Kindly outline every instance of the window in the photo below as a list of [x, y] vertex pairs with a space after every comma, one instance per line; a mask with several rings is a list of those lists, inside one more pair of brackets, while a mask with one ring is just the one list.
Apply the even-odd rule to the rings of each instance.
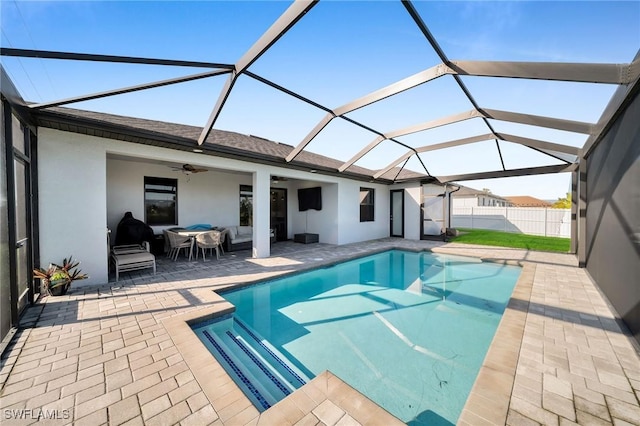
[[248, 185], [240, 185], [240, 219], [239, 224], [242, 226], [252, 226], [252, 213], [253, 209], [252, 202], [252, 186]]
[[144, 180], [145, 222], [149, 225], [177, 225], [177, 179], [150, 177], [145, 176]]
[[365, 222], [374, 221], [374, 189], [370, 188], [364, 188], [360, 187], [360, 222]]

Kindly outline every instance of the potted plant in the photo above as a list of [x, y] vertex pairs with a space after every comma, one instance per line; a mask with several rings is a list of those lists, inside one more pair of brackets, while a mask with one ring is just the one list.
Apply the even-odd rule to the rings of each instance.
[[62, 265], [55, 264], [51, 263], [47, 269], [39, 268], [34, 269], [33, 273], [34, 277], [41, 280], [42, 284], [41, 290], [44, 295], [53, 295], [57, 296], [66, 294], [72, 282], [76, 280], [80, 280], [88, 278], [87, 274], [82, 274], [77, 267], [80, 262], [73, 260], [71, 256], [63, 260]]

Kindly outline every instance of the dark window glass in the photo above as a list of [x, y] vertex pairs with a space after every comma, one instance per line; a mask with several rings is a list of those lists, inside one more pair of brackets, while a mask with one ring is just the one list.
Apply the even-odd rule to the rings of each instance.
[[145, 222], [149, 225], [177, 225], [177, 179], [149, 177], [144, 177], [145, 201]]
[[253, 209], [252, 200], [252, 186], [248, 185], [240, 185], [240, 219], [239, 224], [242, 226], [252, 226], [252, 213]]
[[360, 187], [360, 222], [365, 222], [374, 221], [374, 189], [370, 188], [364, 188]]
[[13, 145], [17, 150], [23, 154], [27, 154], [26, 145], [25, 133], [24, 128], [22, 124], [17, 117], [12, 115], [12, 125]]

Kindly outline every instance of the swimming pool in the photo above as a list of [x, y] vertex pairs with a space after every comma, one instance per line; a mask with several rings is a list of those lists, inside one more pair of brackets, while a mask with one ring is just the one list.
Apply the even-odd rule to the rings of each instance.
[[259, 409], [264, 410], [324, 370], [330, 371], [406, 423], [455, 424], [464, 405], [520, 273], [520, 267], [483, 262], [473, 258], [392, 250], [226, 293], [224, 297], [237, 307], [232, 317], [193, 326], [195, 332]]

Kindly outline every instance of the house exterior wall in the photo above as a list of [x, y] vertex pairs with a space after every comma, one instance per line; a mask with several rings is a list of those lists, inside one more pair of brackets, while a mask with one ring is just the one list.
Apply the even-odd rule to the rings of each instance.
[[[339, 244], [338, 198], [337, 183], [322, 183], [306, 180], [292, 183], [288, 201], [289, 207], [289, 238], [293, 239], [295, 234], [302, 233], [313, 233], [319, 235], [319, 242], [331, 244]], [[315, 210], [299, 211], [298, 206], [298, 189], [316, 187], [321, 186], [322, 200], [322, 210]]]
[[421, 186], [417, 183], [412, 184], [399, 184], [393, 185], [388, 189], [393, 190], [404, 189], [404, 239], [420, 240], [420, 230]]
[[586, 191], [587, 195], [586, 214], [586, 232], [585, 247], [586, 269], [604, 293], [633, 333], [635, 338], [640, 342], [640, 154], [640, 99], [637, 92], [635, 97], [624, 112], [617, 119], [587, 160]]
[[[337, 222], [338, 236], [338, 244], [344, 244], [381, 238], [389, 236], [389, 213], [390, 209], [389, 202], [389, 186], [341, 179], [342, 182], [338, 186], [338, 215], [334, 218]], [[368, 222], [360, 222], [360, 187], [367, 188], [372, 188], [375, 190], [374, 201], [375, 205], [374, 209], [374, 221]]]
[[[239, 185], [252, 185], [252, 179], [250, 174], [227, 173], [215, 170], [189, 175], [174, 171], [166, 165], [115, 159], [107, 159], [107, 224], [112, 233], [112, 241], [115, 241], [117, 225], [126, 211], [131, 211], [135, 218], [145, 221], [144, 202], [144, 176], [178, 179], [178, 225], [185, 226], [202, 223], [218, 226], [239, 225]], [[153, 226], [154, 232], [158, 234], [174, 225], [168, 226]]]
[[[131, 211], [136, 218], [144, 220], [144, 176], [178, 178], [178, 221], [181, 226], [197, 223], [209, 223], [222, 226], [237, 224], [239, 220], [239, 184], [253, 184], [253, 174], [258, 173], [259, 179], [268, 180], [270, 175], [285, 176], [291, 179], [273, 186], [288, 187], [288, 235], [292, 238], [294, 234], [307, 231], [319, 234], [321, 243], [344, 244], [389, 236], [389, 193], [388, 186], [241, 161], [66, 132], [40, 127], [38, 140], [40, 152], [39, 174], [40, 246], [42, 263], [58, 262], [71, 253], [82, 262], [82, 270], [90, 275], [90, 279], [81, 281], [74, 285], [87, 285], [108, 282], [108, 261], [107, 228], [111, 228], [114, 233], [124, 212]], [[298, 212], [297, 188], [322, 185], [323, 211], [309, 211], [307, 219], [304, 212]], [[375, 221], [360, 223], [359, 218], [359, 187], [375, 188]], [[187, 176], [160, 163], [188, 163], [216, 170]], [[269, 211], [253, 212], [259, 214], [268, 224]], [[268, 246], [263, 245], [258, 255], [267, 256]], [[163, 227], [156, 227], [157, 234]]]
[[87, 143], [87, 136], [40, 128], [38, 134], [39, 161], [38, 166], [40, 252], [41, 264], [46, 266], [51, 262], [58, 263], [70, 255], [82, 262], [80, 268], [91, 277], [87, 280], [79, 281], [73, 285], [106, 282], [108, 270], [106, 184], [106, 148], [103, 144]]

